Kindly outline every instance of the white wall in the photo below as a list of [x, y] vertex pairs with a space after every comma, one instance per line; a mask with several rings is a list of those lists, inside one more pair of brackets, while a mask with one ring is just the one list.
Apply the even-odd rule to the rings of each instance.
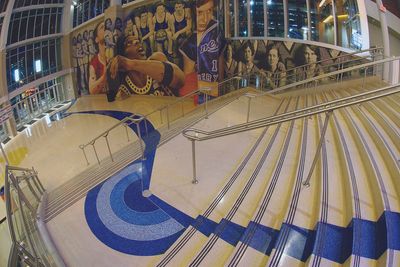
[[[377, 25], [374, 23], [369, 22], [369, 28], [370, 36], [369, 34], [370, 40], [370, 45], [373, 46], [383, 46], [382, 36], [382, 32], [380, 26], [381, 25]], [[400, 56], [400, 38], [392, 33], [390, 33], [389, 36], [390, 45], [390, 49], [391, 55], [398, 56]]]

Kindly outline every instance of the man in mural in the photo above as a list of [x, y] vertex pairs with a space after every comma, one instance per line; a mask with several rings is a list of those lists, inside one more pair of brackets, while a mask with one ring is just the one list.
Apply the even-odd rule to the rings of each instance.
[[[197, 31], [188, 38], [181, 46], [180, 51], [183, 56], [184, 63], [183, 67], [188, 80], [195, 72], [197, 63], [198, 83], [199, 88], [204, 87], [214, 88], [219, 78], [219, 71], [223, 72], [223, 68], [218, 68], [219, 62], [223, 62], [223, 55], [221, 52], [221, 37], [218, 28], [218, 24], [214, 17], [214, 0], [196, 0]], [[187, 87], [182, 91], [181, 95], [190, 92]], [[217, 91], [213, 90], [212, 94], [217, 95]], [[192, 80], [187, 84], [193, 84]], [[187, 83], [185, 81], [185, 88]]]
[[[134, 36], [128, 36], [118, 41], [118, 55], [112, 60], [108, 70], [109, 74], [109, 90], [107, 95], [109, 101], [114, 101], [117, 95], [120, 95], [122, 98], [133, 94], [148, 94], [161, 96], [170, 95], [178, 95], [179, 88], [183, 86], [184, 80], [184, 74], [178, 66], [168, 61], [165, 55], [159, 52], [154, 53], [148, 59], [140, 40]], [[121, 75], [116, 74], [121, 71]]]
[[152, 49], [154, 42], [154, 38], [153, 27], [151, 27], [151, 21], [149, 17], [149, 13], [147, 9], [143, 8], [140, 12], [139, 23], [139, 27], [138, 25], [139, 31], [139, 35], [141, 39], [144, 50], [145, 48], [146, 56], [149, 57], [152, 53]]
[[170, 56], [172, 55], [172, 28], [171, 21], [172, 21], [170, 13], [166, 11], [165, 4], [159, 3], [156, 7], [156, 11], [153, 18], [154, 31], [155, 37], [154, 36], [155, 41], [156, 51], [166, 53]]
[[[182, 45], [183, 41], [187, 39], [187, 38], [191, 33], [192, 24], [192, 20], [190, 10], [190, 8], [186, 8], [184, 3], [181, 1], [175, 2], [174, 11], [172, 15], [172, 21], [173, 21], [172, 25], [173, 27], [172, 32], [173, 48], [174, 56], [177, 57], [179, 47]], [[179, 62], [178, 66], [182, 67], [183, 62]]]
[[127, 36], [138, 36], [138, 32], [136, 26], [134, 22], [134, 18], [129, 16], [125, 23], [124, 35]]
[[94, 29], [94, 40], [96, 48], [98, 52], [91, 60], [89, 68], [89, 90], [90, 94], [97, 94], [106, 93], [106, 81], [107, 83], [106, 74], [106, 66], [105, 43], [104, 34], [105, 30], [105, 26], [104, 22], [100, 22]]
[[91, 57], [92, 57], [97, 53], [94, 41], [94, 32], [95, 31], [91, 30], [89, 32], [89, 38], [88, 45], [90, 56]]
[[[256, 74], [260, 73], [260, 71], [258, 67], [254, 64], [254, 58], [256, 49], [250, 41], [246, 41], [242, 47], [243, 58], [243, 62], [239, 62], [238, 67], [238, 73], [241, 75], [245, 75]], [[256, 41], [254, 41], [255, 43], [256, 45]]]
[[107, 18], [105, 21], [104, 41], [105, 42], [106, 62], [109, 62], [114, 56], [114, 48], [115, 46], [113, 34], [113, 24], [111, 18]]

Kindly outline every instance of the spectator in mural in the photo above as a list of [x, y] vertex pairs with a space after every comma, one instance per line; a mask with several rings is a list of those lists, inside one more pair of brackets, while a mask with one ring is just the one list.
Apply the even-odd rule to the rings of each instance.
[[78, 76], [78, 89], [81, 93], [85, 93], [85, 89], [86, 81], [87, 77], [84, 65], [84, 59], [85, 55], [83, 49], [83, 40], [82, 35], [80, 32], [77, 36], [77, 40], [76, 51], [77, 58], [79, 71]]
[[168, 53], [168, 55], [172, 55], [172, 28], [170, 14], [166, 10], [165, 4], [159, 3], [156, 7], [156, 11], [153, 18], [154, 31], [155, 37], [154, 36], [155, 41], [156, 51], [164, 53]]
[[138, 36], [138, 32], [136, 26], [132, 17], [129, 17], [125, 23], [125, 27], [124, 32], [125, 36]]
[[272, 44], [267, 47], [267, 58], [266, 75], [268, 80], [270, 84], [273, 88], [286, 85], [286, 69], [285, 65], [281, 62], [281, 59], [278, 48], [273, 44]]
[[230, 78], [234, 77], [237, 72], [238, 63], [233, 57], [233, 48], [231, 43], [228, 43], [225, 50], [225, 69], [224, 67], [225, 74], [225, 78]]
[[[109, 91], [107, 96], [109, 101], [114, 101], [118, 93], [122, 98], [134, 94], [148, 94], [162, 96], [172, 96], [178, 94], [178, 89], [183, 86], [184, 80], [184, 74], [178, 66], [168, 61], [165, 55], [157, 51], [148, 58], [147, 58], [143, 47], [139, 39], [134, 36], [128, 36], [118, 41], [118, 55], [112, 60], [108, 70], [109, 74]], [[116, 75], [119, 71], [123, 75]]]
[[104, 38], [105, 44], [106, 62], [109, 62], [114, 56], [114, 48], [115, 46], [113, 34], [113, 26], [111, 18], [107, 18], [105, 21], [105, 25]]
[[106, 74], [106, 69], [105, 40], [104, 36], [105, 34], [105, 26], [104, 22], [100, 22], [94, 29], [94, 38], [96, 49], [98, 52], [91, 60], [89, 68], [89, 90], [90, 94], [97, 94], [106, 93], [106, 81], [107, 83]]
[[[190, 8], [186, 8], [184, 3], [181, 1], [175, 2], [174, 11], [172, 15], [172, 19], [173, 23], [172, 24], [173, 28], [172, 30], [173, 50], [175, 56], [176, 56], [179, 48], [183, 42], [191, 33], [192, 24], [192, 20], [190, 10]], [[183, 63], [179, 64], [182, 65]]]
[[151, 21], [149, 17], [149, 13], [147, 9], [145, 8], [143, 9], [142, 9], [140, 13], [139, 24], [138, 29], [139, 27], [139, 35], [142, 42], [143, 47], [146, 53], [146, 56], [149, 57], [152, 53], [152, 49], [154, 42], [153, 29], [151, 26]]
[[88, 44], [89, 52], [92, 58], [97, 52], [95, 47], [94, 38], [94, 32], [95, 31], [91, 30], [89, 32], [89, 39]]
[[296, 50], [295, 57], [296, 66], [302, 66], [296, 70], [296, 77], [297, 81], [308, 79], [314, 77], [324, 74], [323, 68], [316, 62], [320, 61], [320, 55], [319, 48], [315, 46], [307, 45], [303, 44]]
[[121, 18], [116, 17], [113, 34], [113, 43], [116, 44], [118, 40], [118, 39], [122, 37], [123, 24]]
[[260, 71], [258, 67], [254, 64], [255, 49], [254, 47], [250, 41], [246, 41], [242, 47], [243, 55], [243, 62], [239, 62], [238, 67], [238, 73], [245, 76], [246, 75], [257, 73], [257, 74], [261, 72]]

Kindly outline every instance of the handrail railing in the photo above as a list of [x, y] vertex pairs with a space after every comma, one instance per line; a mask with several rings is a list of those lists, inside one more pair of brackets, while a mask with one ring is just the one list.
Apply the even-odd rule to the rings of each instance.
[[211, 131], [206, 131], [194, 128], [189, 128], [182, 131], [183, 135], [190, 140], [201, 141], [207, 140], [247, 131], [280, 123], [310, 116], [326, 112], [326, 111], [333, 110], [364, 102], [373, 100], [377, 98], [386, 96], [400, 92], [400, 84], [389, 86], [375, 90], [362, 93], [356, 95], [350, 96], [305, 108], [277, 115], [248, 122]]
[[[383, 48], [379, 47], [377, 48], [372, 48], [359, 51], [321, 60], [315, 62], [294, 67], [294, 68], [283, 70], [285, 71], [277, 71], [273, 73], [273, 77], [269, 77], [271, 73], [265, 70], [259, 70], [259, 74], [260, 73], [269, 80], [272, 88], [275, 88], [278, 84], [282, 86], [281, 81], [285, 80], [286, 84], [282, 85], [287, 85], [287, 81], [297, 81], [298, 71], [307, 69], [311, 66], [319, 65], [325, 73], [331, 71], [333, 67], [337, 70], [342, 69], [349, 67], [349, 64], [369, 59], [370, 57], [374, 61], [384, 58], [379, 58], [375, 55], [379, 55], [383, 57]], [[367, 53], [368, 52], [372, 52], [371, 54], [354, 57], [355, 55]], [[324, 64], [322, 63], [334, 61], [333, 63], [329, 64]], [[350, 59], [346, 60], [341, 60], [342, 58], [346, 59], [350, 57]]]
[[46, 193], [44, 188], [38, 177], [37, 172], [33, 169], [28, 169], [6, 165], [5, 176], [5, 189], [6, 211], [10, 235], [12, 244], [10, 252], [8, 266], [23, 266], [27, 265], [40, 267], [51, 266], [65, 266], [64, 262], [58, 254], [52, 242], [44, 236], [40, 213], [43, 209], [42, 203]]
[[[203, 88], [196, 90], [189, 93], [184, 96], [180, 97], [171, 103], [169, 103], [152, 111], [145, 115], [139, 114], [134, 114], [123, 119], [117, 123], [105, 130], [87, 143], [79, 145], [79, 147], [82, 151], [84, 155], [87, 165], [90, 164], [85, 150], [88, 146], [92, 146], [94, 154], [99, 165], [101, 161], [97, 151], [95, 145], [98, 140], [105, 137], [108, 151], [112, 161], [114, 160], [112, 154], [111, 149], [109, 143], [108, 136], [111, 131], [117, 128], [122, 125], [124, 125], [127, 136], [129, 143], [129, 136], [127, 127], [131, 124], [135, 123], [138, 130], [138, 135], [141, 135], [140, 124], [143, 120], [145, 123], [146, 130], [145, 134], [148, 134], [146, 121], [150, 116], [159, 112], [160, 116], [161, 124], [163, 124], [163, 118], [162, 113], [165, 109], [166, 113], [166, 120], [168, 130], [172, 121], [170, 117], [170, 109], [180, 104], [182, 105], [182, 115], [184, 118], [185, 114], [183, 102], [189, 99], [194, 97], [203, 95], [204, 104], [206, 113], [207, 113], [207, 106], [209, 98], [209, 88]], [[235, 76], [224, 81], [218, 84], [219, 95], [223, 95], [231, 91], [233, 85], [234, 90], [240, 89], [240, 84], [239, 82], [242, 78], [239, 76]], [[144, 147], [143, 143], [142, 136], [138, 136], [138, 142], [139, 142], [142, 154], [142, 157], [144, 157]], [[231, 85], [231, 87], [228, 86], [228, 91], [226, 91], [225, 85]]]
[[[269, 91], [265, 93], [261, 93], [260, 95], [282, 93], [283, 91], [305, 85], [306, 85], [308, 89], [310, 84], [314, 84], [314, 87], [321, 84], [317, 82], [327, 80], [332, 77], [342, 76], [343, 81], [343, 74], [349, 73], [349, 77], [352, 77], [351, 73], [356, 70], [364, 70], [364, 74], [363, 78], [365, 79], [367, 75], [367, 70], [371, 67], [381, 65], [383, 66], [388, 63], [400, 60], [400, 57], [394, 57], [380, 60], [373, 62], [367, 63], [360, 65], [354, 66], [340, 70], [335, 71], [310, 78], [280, 87]], [[377, 74], [376, 70], [371, 74]], [[383, 70], [380, 74], [383, 75]]]
[[308, 186], [320, 152], [330, 117], [334, 110], [358, 104], [398, 93], [400, 92], [400, 82], [398, 84], [351, 96], [306, 108], [278, 115], [241, 124], [220, 129], [212, 131], [206, 131], [193, 128], [185, 129], [182, 133], [188, 140], [192, 142], [192, 153], [193, 175], [192, 183], [197, 184], [198, 182], [196, 171], [196, 163], [195, 142], [208, 140], [235, 134], [248, 131], [273, 125], [323, 113], [326, 113], [326, 118], [323, 125], [320, 140], [311, 166], [306, 179], [302, 182], [304, 186]]

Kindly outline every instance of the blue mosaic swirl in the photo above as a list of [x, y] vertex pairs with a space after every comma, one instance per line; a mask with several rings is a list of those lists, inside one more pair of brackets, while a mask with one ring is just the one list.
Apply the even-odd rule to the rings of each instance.
[[[159, 141], [159, 134], [148, 121], [142, 123], [148, 124], [140, 127], [142, 136], [146, 136], [144, 130], [146, 125], [150, 133], [143, 139], [146, 144], [145, 156], [147, 157], [145, 161], [137, 160], [90, 191], [87, 195], [85, 202], [85, 214], [86, 220], [91, 230], [98, 239], [108, 246], [123, 253], [141, 256], [148, 256], [162, 254], [171, 246], [187, 227], [188, 223], [182, 223], [181, 218], [173, 218], [178, 216], [174, 213], [169, 213], [155, 204], [149, 199], [142, 196], [142, 191], [149, 188], [152, 169], [154, 160], [155, 150]], [[125, 117], [132, 115], [126, 112], [106, 111], [95, 111], [91, 112], [79, 112], [87, 114], [97, 114], [109, 116], [121, 120]], [[130, 124], [131, 129], [137, 134], [138, 128]], [[185, 219], [190, 221], [190, 217]]]

